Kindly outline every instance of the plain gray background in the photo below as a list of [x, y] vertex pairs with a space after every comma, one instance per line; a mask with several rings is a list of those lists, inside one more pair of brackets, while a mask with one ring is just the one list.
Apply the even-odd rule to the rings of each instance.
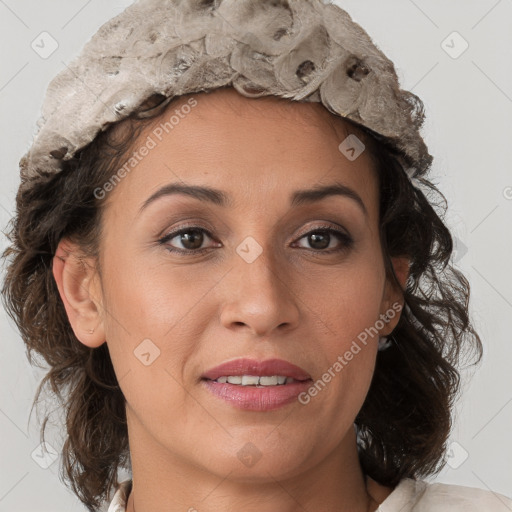
[[[512, 316], [511, 225], [512, 215], [512, 2], [508, 0], [451, 1], [401, 0], [345, 0], [338, 2], [372, 37], [376, 43], [395, 63], [403, 87], [417, 93], [425, 103], [427, 118], [423, 134], [435, 159], [432, 173], [449, 202], [447, 221], [456, 238], [457, 248], [454, 259], [471, 283], [473, 320], [482, 337], [485, 353], [480, 366], [462, 372], [466, 382], [463, 397], [458, 403], [447, 466], [433, 481], [478, 487], [512, 496], [512, 379], [509, 367], [512, 357], [510, 322]], [[45, 90], [51, 78], [71, 60], [100, 25], [129, 5], [130, 0], [0, 0], [0, 126], [2, 143], [0, 149], [0, 222], [3, 231], [14, 210], [14, 198], [19, 183], [18, 162], [31, 143]], [[35, 411], [29, 424], [29, 413], [34, 393], [44, 371], [28, 365], [21, 339], [11, 320], [2, 309], [0, 313], [1, 332], [0, 441], [0, 511], [81, 511], [86, 510], [59, 480], [59, 462], [49, 455], [41, 456], [39, 433]], [[59, 45], [51, 55], [40, 55], [31, 46], [34, 40], [42, 48], [41, 37], [46, 52]], [[51, 443], [57, 450], [62, 439], [57, 426]], [[7, 242], [2, 235], [0, 249], [4, 249]]]

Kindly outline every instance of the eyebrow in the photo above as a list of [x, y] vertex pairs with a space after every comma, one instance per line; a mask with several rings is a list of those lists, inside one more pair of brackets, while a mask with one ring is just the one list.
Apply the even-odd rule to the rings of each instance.
[[[209, 202], [222, 207], [229, 207], [233, 204], [229, 195], [222, 191], [214, 188], [204, 186], [186, 185], [178, 183], [171, 183], [162, 187], [155, 192], [148, 198], [144, 202], [140, 208], [139, 214], [156, 200], [162, 197], [178, 194], [184, 194], [202, 201]], [[351, 188], [341, 183], [335, 183], [325, 186], [317, 186], [310, 189], [300, 190], [295, 191], [290, 197], [290, 206], [294, 207], [319, 201], [330, 196], [343, 196], [351, 199], [358, 204], [365, 216], [368, 216], [368, 212], [364, 203], [360, 196]]]

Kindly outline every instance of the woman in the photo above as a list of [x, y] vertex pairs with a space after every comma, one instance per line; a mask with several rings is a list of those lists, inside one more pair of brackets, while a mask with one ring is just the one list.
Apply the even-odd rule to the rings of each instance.
[[[3, 291], [6, 305], [30, 350], [40, 353], [51, 366], [43, 384], [50, 384], [65, 409], [67, 436], [62, 455], [64, 476], [90, 511], [109, 503], [109, 512], [254, 510], [319, 511], [512, 510], [512, 500], [488, 491], [424, 482], [443, 467], [453, 404], [459, 386], [458, 361], [463, 352], [474, 350], [481, 357], [481, 343], [468, 318], [469, 284], [450, 264], [452, 237], [425, 194], [436, 189], [426, 178], [432, 159], [419, 133], [424, 118], [420, 99], [399, 88], [394, 66], [342, 9], [319, 1], [147, 1], [137, 3], [102, 27], [77, 60], [51, 83], [43, 109], [42, 129], [22, 162], [17, 215], [6, 256], [12, 256]], [[132, 478], [119, 482], [118, 469], [129, 469]]]

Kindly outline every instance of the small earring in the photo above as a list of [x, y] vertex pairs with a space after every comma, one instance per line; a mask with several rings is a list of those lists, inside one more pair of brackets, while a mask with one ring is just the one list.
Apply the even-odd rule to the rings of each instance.
[[381, 351], [385, 350], [390, 347], [392, 343], [391, 340], [384, 336], [379, 338], [379, 343], [378, 350]]
[[94, 329], [89, 329], [87, 332], [90, 334], [92, 334], [94, 331]]

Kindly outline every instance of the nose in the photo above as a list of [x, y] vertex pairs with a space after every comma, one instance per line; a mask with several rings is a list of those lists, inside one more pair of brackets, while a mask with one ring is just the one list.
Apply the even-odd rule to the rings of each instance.
[[253, 335], [262, 336], [269, 336], [275, 329], [284, 330], [292, 330], [297, 326], [300, 313], [299, 308], [300, 301], [293, 289], [293, 283], [289, 277], [289, 272], [283, 271], [283, 264], [273, 258], [271, 249], [265, 248], [261, 254], [253, 261], [249, 262], [235, 254], [233, 261], [234, 267], [229, 273], [224, 284], [224, 296], [222, 301], [221, 322], [225, 328], [239, 330], [248, 329]]

